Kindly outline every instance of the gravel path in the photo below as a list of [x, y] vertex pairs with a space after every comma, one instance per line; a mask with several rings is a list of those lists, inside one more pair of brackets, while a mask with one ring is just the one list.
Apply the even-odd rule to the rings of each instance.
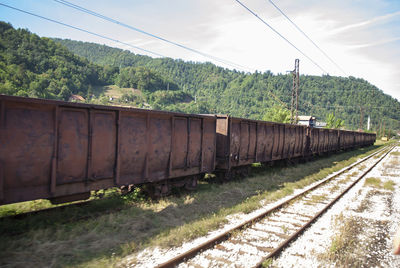
[[[338, 202], [298, 239], [291, 244], [277, 259], [272, 262], [272, 267], [400, 267], [400, 257], [392, 255], [392, 238], [400, 222], [400, 147], [396, 147], [389, 155]], [[382, 186], [389, 181], [394, 182], [394, 189], [386, 189]], [[379, 185], [365, 184], [371, 178], [377, 179]]]

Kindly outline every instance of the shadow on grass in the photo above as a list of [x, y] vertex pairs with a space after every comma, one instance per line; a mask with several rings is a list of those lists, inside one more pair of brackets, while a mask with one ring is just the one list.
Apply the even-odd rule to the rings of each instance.
[[[348, 160], [375, 149], [381, 146], [372, 146], [322, 157], [312, 161], [291, 166], [282, 166], [267, 167], [260, 165], [252, 166], [252, 175], [247, 178], [222, 184], [211, 183], [213, 178], [200, 181], [196, 192], [175, 190], [175, 195], [156, 201], [134, 201], [143, 196], [116, 196], [107, 200], [97, 200], [82, 208], [67, 209], [62, 212], [41, 214], [21, 220], [12, 220], [0, 221], [0, 265], [19, 266], [25, 264], [20, 261], [24, 260], [32, 266], [110, 266], [123, 257], [151, 245], [170, 247], [199, 236], [204, 235], [224, 223], [227, 214], [239, 212], [249, 212], [259, 206], [260, 201], [280, 190], [288, 189], [286, 194], [290, 194], [290, 188], [286, 187], [289, 183], [296, 183], [323, 170], [327, 173], [318, 175], [323, 177], [332, 172], [338, 162]], [[73, 218], [79, 218], [83, 215], [87, 215], [87, 219], [75, 222]], [[15, 236], [11, 233], [24, 231], [24, 234]], [[315, 176], [308, 183], [321, 178]], [[71, 219], [70, 223], [65, 223], [65, 218]]]

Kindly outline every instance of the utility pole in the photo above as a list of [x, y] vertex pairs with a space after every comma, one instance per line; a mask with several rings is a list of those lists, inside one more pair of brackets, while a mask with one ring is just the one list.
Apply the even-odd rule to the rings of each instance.
[[[291, 124], [295, 124], [297, 122], [298, 116], [298, 105], [299, 85], [299, 59], [295, 59], [295, 68], [292, 72], [293, 78], [292, 97], [291, 102]], [[294, 111], [295, 109], [295, 113]]]

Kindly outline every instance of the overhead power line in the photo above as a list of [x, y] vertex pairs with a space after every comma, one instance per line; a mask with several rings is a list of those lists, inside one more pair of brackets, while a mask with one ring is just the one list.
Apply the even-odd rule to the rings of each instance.
[[232, 67], [241, 69], [254, 70], [251, 68], [249, 68], [221, 58], [213, 56], [209, 54], [200, 51], [175, 42], [145, 31], [136, 27], [131, 26], [115, 19], [106, 16], [80, 6], [64, 0], [53, 0], [56, 2], [69, 7], [91, 15], [113, 23], [117, 24], [121, 26], [138, 32], [157, 39], [162, 41], [184, 49], [202, 56], [219, 62]]
[[264, 24], [267, 26], [278, 35], [288, 43], [300, 53], [309, 60], [316, 66], [325, 73], [329, 73], [324, 69], [317, 63], [303, 52], [292, 43], [280, 33], [270, 25], [264, 20], [260, 17], [253, 11], [250, 9], [240, 1], [238, 0], [234, 0], [238, 3], [244, 8], [258, 19]]
[[74, 26], [58, 21], [39, 15], [30, 12], [14, 7], [1, 3], [0, 4], [0, 5], [20, 12], [46, 20], [60, 25], [74, 29], [80, 31], [99, 37], [105, 39], [125, 45], [136, 49], [139, 50], [161, 57], [166, 57], [158, 53], [145, 49], [126, 43], [106, 36], [89, 31], [78, 27]]
[[275, 3], [271, 0], [268, 0], [287, 20], [300, 32], [319, 50], [326, 58], [327, 58], [339, 69], [347, 76], [346, 72], [330, 57], [308, 36], [305, 32], [301, 30], [299, 26], [292, 21]]

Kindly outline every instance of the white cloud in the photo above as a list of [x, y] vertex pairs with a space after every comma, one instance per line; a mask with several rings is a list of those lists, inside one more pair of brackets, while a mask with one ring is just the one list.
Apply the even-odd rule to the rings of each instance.
[[346, 31], [352, 30], [363, 27], [376, 24], [380, 22], [383, 22], [388, 20], [394, 17], [396, 17], [400, 15], [400, 11], [399, 11], [380, 16], [375, 17], [367, 20], [349, 25], [343, 26], [345, 27], [338, 28], [332, 31], [330, 34], [337, 34]]

